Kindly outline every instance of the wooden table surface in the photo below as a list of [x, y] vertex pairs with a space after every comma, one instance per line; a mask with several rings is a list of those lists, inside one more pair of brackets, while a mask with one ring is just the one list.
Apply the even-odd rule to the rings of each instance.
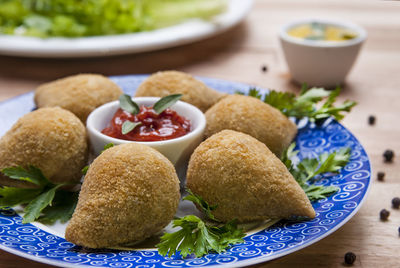
[[[256, 267], [343, 267], [343, 257], [346, 252], [351, 251], [358, 255], [354, 267], [400, 267], [400, 237], [398, 231], [400, 224], [400, 210], [391, 209], [391, 199], [396, 196], [400, 196], [400, 2], [392, 1], [338, 1], [258, 0], [250, 14], [245, 21], [233, 29], [219, 36], [190, 45], [155, 52], [104, 58], [80, 59], [36, 59], [0, 56], [0, 101], [35, 89], [38, 84], [64, 76], [84, 72], [92, 72], [110, 75], [150, 73], [160, 70], [173, 69], [189, 72], [195, 75], [214, 77], [238, 81], [281, 90], [298, 92], [299, 88], [290, 82], [290, 78], [278, 43], [277, 32], [281, 25], [293, 19], [311, 17], [333, 17], [351, 21], [364, 27], [368, 33], [368, 39], [359, 57], [348, 78], [340, 99], [355, 99], [359, 104], [343, 121], [344, 125], [352, 131], [364, 146], [368, 153], [373, 167], [372, 185], [368, 198], [357, 214], [346, 224], [328, 237], [304, 249]], [[0, 250], [0, 267], [46, 267], [46, 265], [30, 261]], [[396, 156], [392, 164], [383, 163], [382, 152], [388, 148], [394, 149]], [[379, 211], [384, 208], [389, 209], [391, 213], [389, 221], [383, 223], [379, 219]], [[386, 173], [385, 182], [378, 182], [375, 175], [379, 170]], [[368, 126], [367, 121], [368, 115], [375, 115], [377, 119], [375, 126]], [[260, 71], [263, 65], [267, 66], [267, 72]]]

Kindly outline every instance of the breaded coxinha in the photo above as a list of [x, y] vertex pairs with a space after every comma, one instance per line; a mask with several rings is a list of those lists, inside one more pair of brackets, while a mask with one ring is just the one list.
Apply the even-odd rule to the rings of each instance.
[[36, 89], [34, 99], [37, 107], [53, 107], [58, 106], [70, 111], [76, 115], [84, 124], [88, 116], [94, 109], [104, 104], [118, 99], [123, 92], [118, 85], [108, 78], [98, 74], [79, 74], [60, 79], [47, 83], [41, 85]]
[[297, 131], [296, 125], [277, 109], [253, 97], [238, 95], [231, 95], [224, 98], [217, 103], [206, 112], [206, 116], [207, 124], [205, 132], [206, 138], [225, 129], [233, 130], [245, 133], [250, 135], [267, 145], [270, 150], [276, 155], [280, 157], [282, 153], [290, 144], [296, 135]]
[[[88, 149], [85, 125], [72, 113], [59, 107], [48, 108], [42, 108], [27, 114], [20, 118], [4, 136], [0, 140], [0, 170], [4, 168], [19, 166], [27, 168], [30, 165], [40, 168], [44, 175], [52, 182], [79, 182], [82, 175], [80, 170], [87, 164]], [[20, 187], [33, 187], [34, 185], [24, 181], [11, 179], [0, 173], [0, 185]]]
[[162, 230], [173, 218], [177, 210], [180, 198], [179, 181], [172, 163], [158, 151], [147, 146], [135, 143], [131, 143], [115, 146], [105, 151], [93, 161], [84, 179], [76, 209], [67, 227], [65, 236], [66, 240], [75, 244], [90, 248], [96, 248], [115, 247], [145, 239]]
[[315, 212], [305, 193], [284, 165], [268, 148], [265, 144], [246, 134], [230, 130], [224, 130], [212, 136], [198, 146], [190, 158], [187, 176], [187, 187], [194, 193], [203, 197], [205, 201], [212, 205], [217, 205], [217, 209], [213, 213], [217, 219], [225, 222], [236, 219], [242, 222], [275, 218], [279, 219], [300, 216], [314, 218]]
[[165, 71], [161, 72], [158, 72], [152, 75], [142, 82], [135, 93], [135, 97], [153, 96], [158, 97], [164, 97], [173, 94], [181, 93], [183, 95], [181, 100], [189, 103], [195, 106], [204, 112], [226, 95], [225, 93], [222, 93], [210, 88], [189, 74], [176, 71]]

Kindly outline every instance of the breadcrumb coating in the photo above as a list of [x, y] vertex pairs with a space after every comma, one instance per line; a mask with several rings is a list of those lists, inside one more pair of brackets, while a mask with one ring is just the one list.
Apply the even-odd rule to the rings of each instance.
[[[88, 152], [87, 140], [85, 127], [82, 123], [73, 113], [58, 107], [51, 107], [47, 108], [42, 108], [27, 114], [20, 118], [4, 136], [0, 140], [0, 169], [16, 166], [21, 166], [25, 167], [33, 165], [41, 169], [44, 175], [52, 182], [78, 182], [82, 176], [81, 169], [86, 165]], [[30, 187], [29, 183], [11, 179], [3, 175], [0, 175], [0, 184], [4, 185], [20, 187]]]
[[193, 153], [190, 160], [187, 175], [187, 185], [194, 193], [199, 195], [211, 205], [219, 205], [213, 213], [216, 218], [225, 222], [236, 219], [242, 222], [275, 218], [290, 218], [294, 216], [303, 216], [311, 218], [315, 218], [315, 212], [307, 196], [284, 165], [265, 145], [249, 135], [231, 130], [224, 130], [212, 136], [202, 143]]
[[204, 112], [226, 95], [208, 87], [202, 82], [196, 79], [192, 76], [186, 73], [175, 71], [165, 71], [161, 72], [157, 72], [146, 79], [136, 90], [135, 97], [151, 96], [160, 97], [169, 96], [167, 95], [181, 93], [183, 95], [181, 100], [189, 103], [195, 106]]
[[225, 129], [233, 130], [245, 133], [250, 135], [267, 145], [270, 150], [276, 155], [280, 157], [282, 153], [290, 144], [296, 135], [297, 131], [297, 126], [284, 115], [280, 111], [256, 98], [242, 95], [231, 95], [222, 99], [212, 107], [205, 113], [207, 122], [205, 132], [206, 138]]
[[53, 107], [58, 106], [70, 111], [76, 115], [81, 121], [85, 123], [88, 116], [94, 109], [104, 104], [118, 99], [121, 94], [123, 93], [119, 86], [108, 78], [98, 74], [78, 74], [43, 84], [36, 89], [34, 99], [37, 107]]
[[150, 147], [135, 143], [117, 145], [108, 149], [98, 156], [90, 166], [84, 180], [76, 209], [67, 227], [65, 236], [68, 242], [90, 248], [101, 248], [118, 246], [147, 238], [163, 229], [173, 218], [176, 212], [180, 198], [179, 181], [172, 163], [160, 153]]

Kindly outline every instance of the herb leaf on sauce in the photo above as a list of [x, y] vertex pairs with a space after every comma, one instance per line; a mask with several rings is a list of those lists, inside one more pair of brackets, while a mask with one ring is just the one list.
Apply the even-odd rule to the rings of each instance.
[[165, 110], [177, 102], [183, 95], [184, 94], [172, 94], [162, 98], [155, 103], [153, 107], [154, 111], [158, 114], [162, 113]]
[[130, 96], [126, 94], [122, 94], [119, 98], [119, 102], [121, 109], [125, 111], [134, 115], [139, 113], [140, 109], [138, 105], [138, 104], [135, 103]]
[[125, 135], [132, 131], [137, 126], [143, 124], [140, 122], [132, 122], [128, 120], [123, 123], [121, 132], [124, 136]]

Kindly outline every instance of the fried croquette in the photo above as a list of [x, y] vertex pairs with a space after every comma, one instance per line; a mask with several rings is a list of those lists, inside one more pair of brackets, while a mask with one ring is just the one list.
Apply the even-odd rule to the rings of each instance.
[[237, 218], [241, 222], [276, 218], [290, 218], [294, 216], [303, 216], [311, 218], [315, 218], [315, 212], [307, 196], [284, 165], [265, 145], [249, 135], [231, 130], [224, 130], [212, 136], [202, 143], [193, 153], [190, 160], [187, 175], [187, 185], [190, 190], [201, 197], [211, 205], [217, 205], [217, 209], [213, 213], [217, 219], [226, 222]]
[[192, 76], [186, 73], [175, 71], [166, 71], [162, 72], [157, 72], [146, 79], [136, 90], [135, 97], [153, 96], [158, 97], [164, 97], [173, 94], [181, 93], [183, 95], [181, 100], [189, 103], [195, 106], [204, 112], [226, 95], [208, 87], [202, 82], [196, 79]]
[[205, 133], [206, 138], [225, 129], [233, 130], [245, 133], [250, 135], [267, 145], [270, 150], [276, 155], [280, 157], [282, 153], [290, 144], [296, 135], [297, 131], [297, 126], [284, 115], [280, 111], [256, 98], [242, 95], [230, 95], [218, 102], [205, 113], [207, 122]]
[[78, 74], [47, 83], [40, 86], [36, 89], [34, 100], [37, 107], [53, 107], [58, 106], [70, 111], [76, 115], [81, 121], [85, 123], [88, 116], [94, 109], [104, 104], [118, 99], [121, 94], [123, 93], [119, 86], [108, 78], [98, 74]]
[[84, 180], [76, 209], [67, 227], [65, 236], [67, 241], [86, 247], [95, 248], [115, 247], [147, 238], [158, 232], [172, 220], [177, 210], [180, 198], [179, 181], [172, 163], [160, 153], [147, 146], [134, 143], [115, 146], [108, 149], [98, 156], [90, 166]]
[[[43, 174], [52, 182], [78, 182], [82, 176], [81, 169], [86, 165], [88, 150], [85, 125], [72, 113], [59, 107], [48, 107], [39, 109], [29, 113], [20, 118], [4, 136], [0, 140], [0, 170], [4, 168], [18, 166], [28, 167], [30, 165], [40, 168]], [[9, 178], [4, 175], [0, 175], [0, 185], [20, 187], [31, 187], [30, 183], [16, 180]]]

